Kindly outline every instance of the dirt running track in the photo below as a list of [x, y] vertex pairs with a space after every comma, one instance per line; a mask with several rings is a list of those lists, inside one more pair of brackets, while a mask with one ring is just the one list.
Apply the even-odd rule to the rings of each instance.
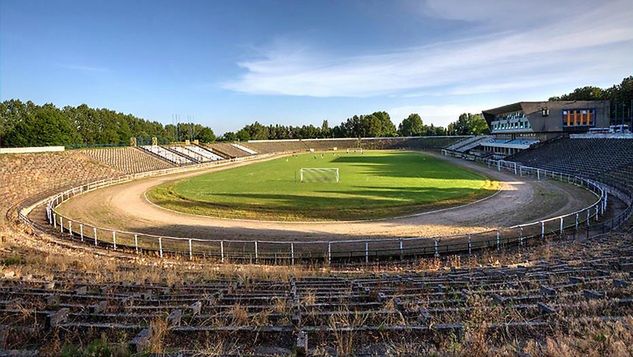
[[159, 207], [146, 200], [144, 193], [152, 187], [166, 182], [225, 168], [220, 168], [145, 179], [94, 191], [74, 198], [63, 204], [60, 209], [61, 213], [74, 220], [105, 228], [166, 236], [214, 239], [257, 239], [261, 240], [344, 239], [363, 237], [421, 237], [444, 236], [482, 231], [494, 228], [535, 221], [575, 211], [594, 202], [597, 198], [594, 194], [582, 188], [549, 180], [540, 181], [496, 171], [475, 163], [453, 159], [447, 159], [502, 182], [500, 191], [486, 199], [467, 205], [405, 217], [373, 221], [355, 222], [275, 222], [221, 219], [183, 214]]

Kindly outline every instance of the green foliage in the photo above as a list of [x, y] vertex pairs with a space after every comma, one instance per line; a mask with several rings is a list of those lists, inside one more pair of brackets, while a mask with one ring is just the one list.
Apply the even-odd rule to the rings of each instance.
[[448, 125], [448, 132], [452, 135], [481, 135], [489, 133], [489, 128], [486, 121], [481, 114], [462, 113], [459, 117], [457, 121], [452, 123]]
[[[330, 127], [328, 120], [324, 120], [319, 128], [312, 125], [294, 126], [286, 126], [277, 124], [265, 126], [257, 122], [245, 126], [237, 132], [227, 132], [218, 140], [225, 141], [270, 140], [283, 139], [297, 139], [330, 138], [334, 137], [339, 138], [380, 137], [391, 137], [402, 135], [396, 128], [387, 112], [382, 111], [366, 115], [355, 115], [335, 127]], [[419, 135], [445, 135], [445, 128], [429, 126], [424, 128]]]
[[400, 123], [398, 130], [398, 134], [401, 136], [420, 136], [426, 134], [426, 129], [421, 118], [418, 113], [411, 114]]
[[123, 356], [130, 356], [129, 352], [123, 347], [125, 346], [111, 345], [103, 336], [102, 338], [93, 340], [84, 348], [69, 344], [65, 344], [62, 348], [60, 355], [64, 357], [100, 357]]
[[211, 143], [215, 141], [216, 137], [214, 133], [211, 129], [207, 127], [204, 127], [197, 133], [195, 138], [201, 142], [206, 143]]
[[21, 265], [25, 264], [25, 260], [22, 256], [16, 255], [8, 257], [1, 261], [1, 264], [5, 266], [20, 265]]
[[15, 147], [61, 145], [70, 147], [110, 145], [128, 145], [130, 137], [136, 137], [139, 144], [150, 144], [152, 137], [157, 137], [160, 143], [167, 143], [179, 140], [196, 139], [206, 142], [211, 142], [215, 140], [215, 136], [212, 130], [199, 124], [185, 123], [164, 126], [158, 122], [153, 122], [139, 118], [129, 114], [125, 114], [106, 109], [91, 108], [84, 104], [75, 107], [67, 106], [60, 109], [51, 104], [37, 105], [29, 101], [25, 103], [18, 100], [8, 100], [0, 103], [0, 147], [10, 146]]

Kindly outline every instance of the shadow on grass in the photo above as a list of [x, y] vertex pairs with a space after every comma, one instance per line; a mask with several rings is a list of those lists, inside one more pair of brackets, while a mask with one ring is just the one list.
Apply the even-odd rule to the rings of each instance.
[[[414, 154], [408, 152], [394, 153], [387, 156], [370, 154], [338, 157], [331, 162], [363, 167], [366, 169], [368, 174], [389, 177], [406, 177], [417, 178], [446, 179], [481, 180], [483, 176], [471, 172], [446, 161], [425, 155]], [[420, 169], [420, 165], [428, 165]]]
[[248, 198], [251, 202], [216, 203], [183, 199], [177, 196], [168, 195], [154, 201], [158, 204], [177, 211], [218, 217], [278, 220], [360, 220], [396, 216], [466, 203], [492, 194], [497, 191], [490, 189], [394, 187], [390, 188], [374, 187], [369, 186], [362, 190], [345, 192], [337, 191], [321, 191], [323, 193], [343, 195], [342, 197], [322, 196], [310, 196], [287, 194], [243, 193], [218, 193], [214, 195], [241, 199]]

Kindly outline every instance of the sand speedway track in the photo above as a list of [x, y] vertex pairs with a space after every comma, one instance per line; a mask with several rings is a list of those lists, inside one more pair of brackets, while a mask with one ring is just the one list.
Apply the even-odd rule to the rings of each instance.
[[476, 232], [543, 219], [575, 211], [596, 202], [596, 195], [582, 188], [550, 180], [540, 181], [496, 171], [480, 165], [461, 160], [453, 160], [457, 164], [501, 181], [500, 191], [488, 198], [471, 204], [412, 216], [373, 221], [353, 222], [276, 222], [221, 219], [183, 214], [159, 207], [146, 200], [145, 193], [150, 188], [163, 183], [228, 167], [176, 174], [139, 180], [98, 190], [72, 198], [60, 207], [60, 212], [73, 220], [92, 224], [104, 228], [166, 236], [208, 239], [257, 239], [280, 240], [347, 239], [359, 237], [383, 238], [388, 237], [434, 237]]

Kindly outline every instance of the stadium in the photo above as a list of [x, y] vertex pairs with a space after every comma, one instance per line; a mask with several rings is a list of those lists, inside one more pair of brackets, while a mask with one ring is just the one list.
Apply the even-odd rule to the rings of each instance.
[[[573, 134], [552, 135], [564, 114], [550, 114], [542, 132], [534, 131], [534, 123], [509, 135], [496, 128], [510, 110], [514, 121], [532, 115], [515, 106], [490, 111], [491, 136], [462, 136], [250, 141], [238, 143], [201, 144], [197, 142], [1, 155], [6, 255], [2, 287], [3, 347], [13, 350], [38, 346], [45, 353], [55, 341], [107, 341], [121, 353], [186, 351], [202, 353], [271, 355], [356, 354], [396, 354], [412, 348], [419, 353], [446, 352], [448, 340], [470, 348], [505, 349], [515, 340], [538, 355], [548, 347], [529, 344], [572, 329], [576, 333], [624, 333], [630, 321], [632, 267], [630, 221], [633, 192], [633, 141], [625, 135], [596, 134], [576, 129]], [[64, 150], [50, 147], [3, 149], [15, 152]], [[227, 339], [238, 342], [227, 347]]]
[[588, 356], [633, 356], [633, 80], [629, 60], [633, 55], [633, 8], [627, 0], [537, 2], [404, 0], [384, 1], [82, 1], [0, 1], [0, 356], [302, 356]]

